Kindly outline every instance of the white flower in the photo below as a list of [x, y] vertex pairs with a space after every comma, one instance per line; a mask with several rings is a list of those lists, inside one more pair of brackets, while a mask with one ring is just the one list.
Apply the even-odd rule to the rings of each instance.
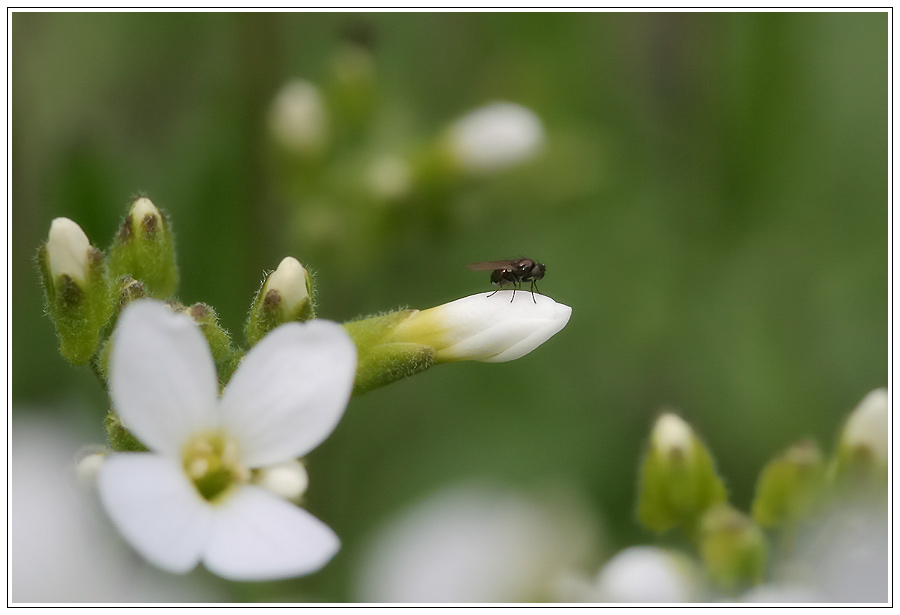
[[262, 293], [264, 297], [268, 291], [274, 290], [278, 292], [283, 302], [282, 306], [285, 312], [291, 312], [302, 302], [309, 300], [309, 293], [307, 284], [308, 274], [305, 268], [295, 258], [288, 256], [283, 259], [275, 271], [269, 276]]
[[860, 402], [848, 419], [842, 435], [842, 445], [850, 449], [864, 449], [870, 451], [873, 461], [886, 465], [888, 458], [889, 416], [890, 411], [888, 393], [887, 389], [881, 388], [872, 391]]
[[269, 116], [269, 127], [274, 138], [285, 148], [303, 154], [317, 153], [325, 144], [328, 137], [328, 116], [322, 96], [315, 85], [307, 81], [296, 79], [285, 84], [275, 97]]
[[336, 534], [314, 516], [249, 481], [252, 471], [303, 456], [323, 441], [334, 429], [348, 401], [355, 372], [355, 347], [339, 326], [329, 322], [290, 323], [272, 331], [249, 352], [219, 398], [216, 373], [207, 342], [193, 321], [157, 302], [137, 301], [124, 310], [115, 332], [110, 360], [110, 391], [114, 407], [124, 425], [153, 452], [110, 454], [99, 471], [100, 498], [117, 528], [144, 558], [170, 572], [185, 573], [202, 561], [209, 570], [226, 578], [241, 580], [273, 579], [310, 573], [324, 566], [340, 547]]
[[435, 359], [440, 362], [470, 360], [489, 362], [504, 362], [519, 358], [529, 353], [565, 327], [573, 309], [542, 294], [531, 295], [528, 291], [519, 291], [512, 302], [512, 290], [502, 290], [491, 293], [483, 293], [465, 297], [437, 307], [418, 312], [401, 324], [393, 334], [392, 341], [405, 341], [428, 345], [436, 349]]
[[593, 601], [600, 602], [682, 603], [694, 600], [697, 589], [696, 573], [686, 558], [656, 547], [645, 546], [627, 548], [615, 555], [599, 572], [594, 586]]
[[464, 169], [471, 171], [492, 171], [519, 163], [536, 155], [542, 146], [544, 138], [543, 129], [540, 119], [530, 110], [518, 104], [505, 102], [497, 102], [478, 109], [459, 119], [450, 127], [448, 137], [451, 154]]
[[67, 275], [77, 282], [84, 282], [87, 276], [89, 252], [91, 247], [88, 239], [81, 227], [69, 218], [59, 217], [52, 221], [47, 244], [47, 253], [51, 275], [54, 279], [61, 275]]
[[443, 491], [416, 505], [380, 530], [363, 560], [358, 579], [358, 600], [365, 602], [443, 603], [450, 602], [509, 602], [547, 599], [552, 595], [559, 576], [580, 566], [588, 556], [593, 539], [592, 524], [569, 499], [552, 505], [502, 489], [485, 485], [461, 485]]

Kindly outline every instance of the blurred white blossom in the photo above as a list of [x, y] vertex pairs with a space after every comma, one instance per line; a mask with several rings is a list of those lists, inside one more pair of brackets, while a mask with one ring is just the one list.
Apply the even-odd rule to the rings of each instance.
[[587, 602], [636, 603], [682, 603], [696, 600], [699, 592], [698, 573], [695, 565], [686, 557], [660, 548], [649, 546], [637, 546], [624, 549], [605, 564], [598, 574]]
[[143, 557], [167, 571], [184, 574], [202, 561], [209, 570], [223, 577], [239, 580], [273, 579], [310, 573], [324, 566], [339, 549], [339, 540], [332, 530], [304, 510], [250, 482], [251, 472], [305, 455], [329, 436], [344, 412], [355, 373], [355, 347], [339, 325], [323, 321], [284, 324], [271, 332], [249, 352], [219, 398], [216, 373], [207, 342], [194, 322], [161, 303], [143, 300], [133, 303], [123, 312], [114, 335], [110, 363], [110, 393], [121, 422], [153, 452], [112, 454], [103, 462], [99, 477], [100, 498], [117, 528]]
[[15, 603], [56, 602], [214, 602], [226, 600], [196, 578], [186, 579], [167, 575], [136, 558], [131, 550], [115, 536], [114, 532], [97, 508], [94, 493], [76, 478], [76, 463], [81, 445], [77, 431], [60, 418], [62, 407], [49, 412], [18, 407], [13, 414], [11, 440], [11, 494], [10, 545], [11, 601]]
[[412, 187], [412, 172], [408, 163], [400, 157], [385, 155], [374, 160], [367, 169], [365, 177], [366, 183], [373, 195], [377, 198], [389, 201], [401, 199], [409, 194]]
[[888, 391], [884, 387], [872, 391], [861, 401], [851, 414], [847, 421], [842, 434], [840, 445], [852, 451], [857, 450], [863, 450], [867, 451], [873, 462], [880, 465], [886, 464], [888, 460], [889, 430], [889, 416], [890, 412]]
[[812, 593], [822, 597], [822, 602], [887, 602], [889, 597], [890, 534], [886, 502], [876, 502], [863, 499], [855, 502], [847, 501], [833, 508], [823, 517], [805, 526], [798, 534], [795, 556], [785, 559], [779, 566], [781, 575], [811, 589]]
[[329, 135], [329, 118], [322, 95], [315, 85], [305, 80], [295, 79], [286, 83], [277, 94], [272, 104], [269, 117], [269, 129], [274, 139], [287, 150], [304, 155], [318, 154], [324, 147]]
[[507, 102], [496, 102], [471, 112], [458, 120], [450, 127], [448, 136], [451, 155], [462, 168], [472, 172], [488, 172], [508, 167], [532, 158], [540, 151], [544, 141], [543, 126], [538, 116], [531, 110], [518, 104]]
[[557, 578], [582, 565], [591, 550], [594, 540], [591, 524], [569, 504], [551, 505], [502, 489], [476, 485], [463, 485], [441, 491], [398, 516], [378, 532], [360, 568], [357, 599], [367, 602], [412, 602], [425, 603], [470, 602], [474, 603], [531, 601], [547, 599], [554, 593]]

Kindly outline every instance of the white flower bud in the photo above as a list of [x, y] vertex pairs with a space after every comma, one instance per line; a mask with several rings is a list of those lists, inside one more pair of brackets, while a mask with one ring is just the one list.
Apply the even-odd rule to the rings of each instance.
[[254, 483], [278, 496], [290, 501], [298, 501], [305, 492], [308, 486], [308, 474], [303, 464], [297, 460], [291, 460], [262, 468], [254, 475]]
[[530, 295], [527, 291], [520, 291], [520, 297], [510, 302], [511, 291], [490, 292], [465, 297], [437, 307], [418, 312], [397, 328], [392, 337], [392, 341], [411, 342], [427, 345], [435, 349], [435, 360], [440, 362], [470, 360], [489, 362], [504, 362], [519, 358], [529, 353], [565, 327], [572, 313], [572, 308], [541, 294]]
[[412, 184], [412, 174], [408, 163], [403, 159], [392, 156], [382, 156], [374, 161], [368, 169], [366, 176], [366, 181], [369, 188], [376, 198], [388, 200], [395, 200], [405, 197], [410, 191]]
[[889, 398], [887, 389], [881, 388], [869, 393], [859, 404], [848, 419], [842, 435], [842, 445], [851, 449], [866, 449], [871, 452], [873, 461], [880, 464], [886, 463], [888, 458], [889, 416]]
[[295, 258], [288, 256], [283, 259], [277, 268], [268, 278], [263, 295], [273, 290], [277, 291], [281, 297], [283, 309], [287, 312], [291, 312], [302, 302], [310, 300], [307, 285], [308, 272]]
[[78, 479], [83, 485], [90, 486], [95, 486], [100, 469], [106, 458], [106, 453], [101, 451], [91, 450], [82, 455], [76, 464], [76, 475]]
[[492, 171], [513, 165], [528, 159], [537, 154], [545, 140], [541, 120], [530, 110], [518, 104], [501, 102], [488, 105], [472, 112], [456, 121], [449, 129], [449, 146], [452, 155], [466, 171]]
[[595, 601], [622, 603], [682, 603], [692, 601], [696, 590], [695, 572], [687, 559], [659, 548], [647, 546], [629, 547], [615, 555], [598, 573], [594, 590]]
[[[145, 197], [141, 197], [136, 199], [132, 205], [130, 211], [133, 220], [132, 224], [137, 228], [139, 228], [145, 218], [149, 215], [161, 220], [161, 214], [157, 207], [153, 204], [151, 200]], [[157, 224], [159, 224], [159, 220], [157, 220]]]
[[285, 84], [274, 99], [269, 118], [269, 126], [271, 133], [278, 143], [287, 149], [302, 154], [315, 154], [324, 146], [328, 136], [328, 121], [327, 112], [321, 95], [317, 87], [309, 82], [297, 79]]
[[52, 221], [47, 244], [47, 254], [51, 275], [54, 279], [61, 275], [66, 275], [79, 282], [84, 282], [87, 276], [90, 242], [80, 226], [69, 218], [59, 217]]
[[693, 440], [693, 432], [690, 426], [682, 419], [674, 413], [664, 413], [656, 422], [651, 435], [652, 441], [661, 454], [667, 457], [684, 457], [691, 451]]

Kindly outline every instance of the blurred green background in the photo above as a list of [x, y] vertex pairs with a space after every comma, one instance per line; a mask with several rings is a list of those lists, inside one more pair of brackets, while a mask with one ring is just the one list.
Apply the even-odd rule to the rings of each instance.
[[[102, 442], [107, 395], [87, 368], [72, 368], [59, 356], [53, 326], [45, 315], [34, 256], [56, 215], [76, 219], [95, 245], [106, 248], [133, 195], [145, 194], [170, 214], [176, 234], [183, 302], [209, 302], [239, 342], [250, 301], [264, 274], [291, 254], [316, 272], [320, 316], [338, 321], [402, 306], [425, 308], [489, 288], [487, 275], [466, 271], [468, 262], [527, 256], [548, 264], [541, 290], [574, 310], [565, 330], [527, 357], [505, 364], [462, 363], [443, 366], [352, 400], [334, 436], [310, 456], [309, 508], [340, 534], [344, 547], [332, 564], [314, 576], [272, 585], [222, 585], [233, 600], [308, 595], [331, 601], [351, 598], [351, 573], [361, 546], [377, 524], [440, 486], [469, 477], [488, 477], [518, 488], [559, 481], [582, 494], [605, 526], [605, 550], [652, 539], [633, 519], [637, 462], [652, 422], [663, 406], [677, 408], [711, 446], [735, 504], [747, 510], [764, 461], [804, 435], [830, 449], [842, 419], [869, 390], [888, 384], [888, 18], [886, 13], [570, 14], [431, 13], [427, 14], [85, 14], [17, 13], [12, 16], [12, 394], [14, 414], [56, 405], [62, 422], [91, 429], [88, 442]], [[428, 207], [413, 202], [374, 213], [352, 190], [359, 159], [381, 152], [408, 154], [474, 107], [496, 100], [512, 100], [533, 109], [545, 123], [546, 143], [540, 158], [492, 177], [458, 186]], [[269, 144], [265, 116], [276, 91], [288, 78], [303, 77], [331, 92], [334, 62], [351, 32], [372, 49], [376, 74], [371, 121], [341, 142], [321, 181], [285, 188], [285, 170]]]

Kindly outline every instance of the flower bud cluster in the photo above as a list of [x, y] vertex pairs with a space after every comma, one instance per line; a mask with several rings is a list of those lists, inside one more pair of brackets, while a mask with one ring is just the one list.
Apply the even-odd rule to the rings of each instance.
[[750, 516], [729, 503], [724, 483], [716, 471], [712, 454], [683, 419], [671, 412], [665, 412], [657, 419], [650, 436], [648, 449], [641, 463], [637, 518], [649, 529], [661, 533], [678, 526], [694, 545], [708, 575], [721, 589], [731, 593], [764, 582], [771, 550], [762, 528], [782, 531], [791, 539], [799, 528], [820, 517], [823, 510], [840, 509], [853, 500], [878, 507], [878, 499], [858, 496], [886, 492], [889, 410], [888, 393], [884, 388], [868, 394], [847, 419], [830, 466], [815, 442], [803, 438], [771, 460], [760, 473]]

